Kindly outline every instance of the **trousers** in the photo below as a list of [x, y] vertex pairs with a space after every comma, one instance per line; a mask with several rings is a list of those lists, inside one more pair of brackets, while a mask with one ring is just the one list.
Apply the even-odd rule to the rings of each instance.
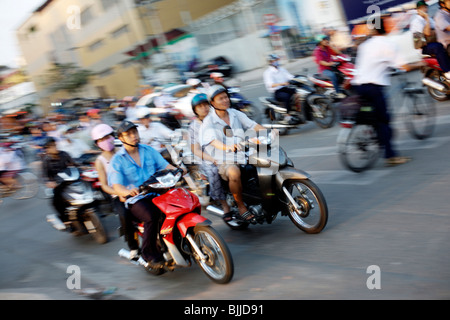
[[380, 143], [384, 148], [385, 153], [384, 155], [386, 159], [396, 156], [396, 152], [393, 148], [391, 141], [393, 136], [392, 129], [390, 125], [391, 116], [390, 115], [387, 108], [387, 104], [384, 93], [383, 86], [378, 85], [374, 84], [363, 84], [355, 87], [356, 92], [363, 98], [371, 102], [375, 110], [375, 116], [377, 121], [376, 128], [377, 133]]
[[157, 261], [162, 259], [162, 255], [161, 250], [157, 243], [158, 227], [158, 223], [161, 215], [161, 211], [155, 206], [151, 200], [158, 195], [154, 195], [140, 200], [133, 204], [128, 207], [130, 211], [133, 216], [144, 224], [144, 230], [141, 248], [141, 255], [145, 261], [157, 260]]

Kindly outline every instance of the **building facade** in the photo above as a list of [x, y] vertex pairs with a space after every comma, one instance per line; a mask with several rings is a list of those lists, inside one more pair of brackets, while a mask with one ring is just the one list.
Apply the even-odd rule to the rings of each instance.
[[17, 39], [27, 66], [27, 72], [34, 83], [44, 110], [53, 102], [61, 99], [74, 98], [65, 92], [51, 92], [46, 73], [55, 64], [71, 63], [81, 68], [92, 71], [95, 75], [79, 95], [85, 97], [121, 98], [141, 94], [141, 87], [149, 82], [162, 69], [175, 69], [179, 75], [192, 58], [204, 61], [217, 56], [225, 56], [233, 63], [236, 71], [245, 71], [264, 66], [267, 53], [279, 50], [289, 58], [295, 57], [285, 50], [286, 41], [293, 32], [302, 37], [317, 33], [323, 27], [346, 25], [339, 0], [308, 1], [304, 0], [155, 0], [151, 1], [129, 0], [46, 0], [17, 30]]

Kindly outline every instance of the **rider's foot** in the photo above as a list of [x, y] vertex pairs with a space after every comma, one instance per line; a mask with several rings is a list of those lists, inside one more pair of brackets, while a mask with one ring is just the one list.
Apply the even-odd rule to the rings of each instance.
[[445, 73], [444, 72], [444, 76], [449, 82], [450, 80], [450, 71]]
[[139, 259], [139, 250], [130, 250], [130, 252], [129, 259], [131, 260], [135, 260], [135, 261]]
[[399, 156], [401, 157], [393, 157], [386, 159], [386, 163], [385, 161], [386, 166], [394, 166], [404, 164], [412, 160], [411, 158], [407, 157]]

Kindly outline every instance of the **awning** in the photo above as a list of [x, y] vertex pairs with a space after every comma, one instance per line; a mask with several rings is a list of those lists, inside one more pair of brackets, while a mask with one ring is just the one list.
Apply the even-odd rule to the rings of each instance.
[[[159, 46], [157, 37], [152, 37], [154, 38], [149, 39], [143, 44], [137, 46], [132, 50], [126, 52], [124, 53], [128, 55], [136, 58], [137, 59], [145, 58], [149, 56], [151, 51], [158, 48]], [[183, 38], [187, 35], [183, 30], [177, 29], [173, 29], [163, 34], [165, 35], [166, 44], [171, 44]]]

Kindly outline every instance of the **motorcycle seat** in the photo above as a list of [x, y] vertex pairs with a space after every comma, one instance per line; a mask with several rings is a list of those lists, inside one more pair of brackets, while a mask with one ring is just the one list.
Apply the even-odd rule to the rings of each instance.
[[313, 75], [313, 77], [319, 80], [324, 81], [332, 81], [331, 78], [328, 77], [323, 75], [324, 74], [319, 74], [317, 73]]
[[283, 103], [279, 101], [274, 98], [270, 97], [268, 98], [266, 98], [266, 100], [273, 104], [280, 105]]

